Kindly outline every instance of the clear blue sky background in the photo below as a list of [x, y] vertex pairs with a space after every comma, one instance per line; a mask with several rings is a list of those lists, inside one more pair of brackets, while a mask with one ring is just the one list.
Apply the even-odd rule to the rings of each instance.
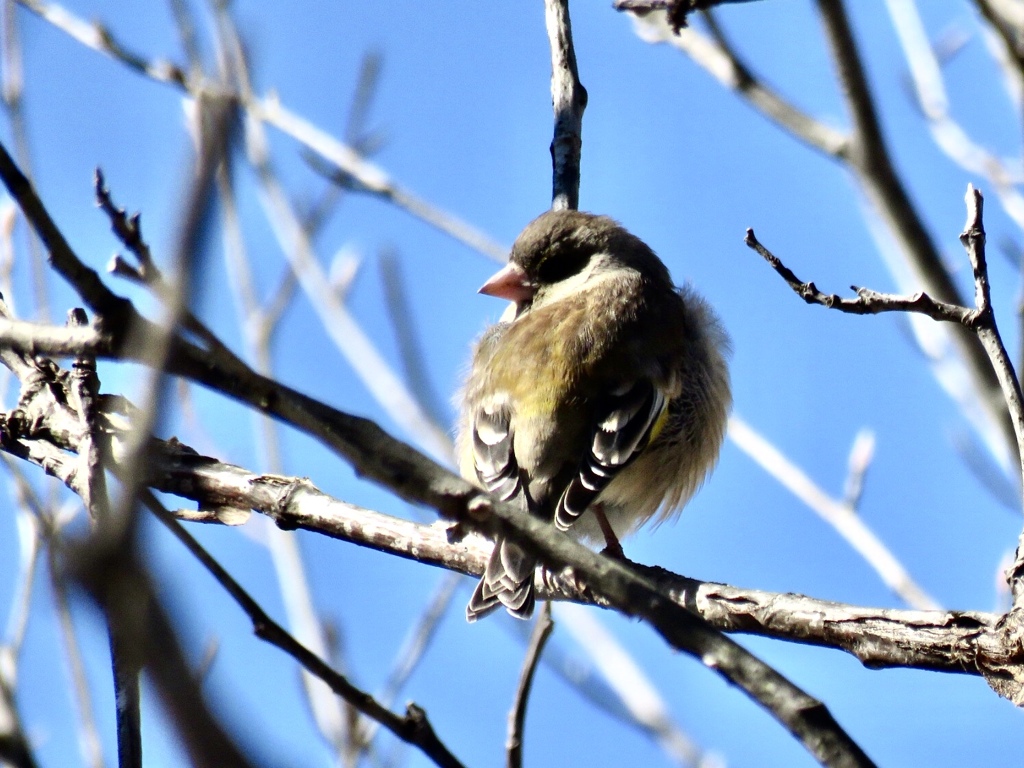
[[[974, 433], [930, 373], [901, 316], [856, 318], [804, 305], [741, 241], [748, 226], [804, 279], [841, 294], [850, 284], [896, 289], [863, 218], [863, 201], [848, 174], [763, 120], [678, 52], [640, 41], [630, 21], [603, 2], [575, 2], [572, 10], [579, 69], [591, 100], [585, 116], [581, 208], [613, 215], [660, 253], [678, 282], [692, 281], [717, 308], [734, 341], [732, 369], [736, 410], [833, 495], [840, 496], [850, 444], [862, 426], [875, 430], [878, 446], [860, 513], [927, 591], [949, 608], [991, 610], [997, 606], [997, 567], [1020, 533], [1020, 514], [996, 502], [953, 447]], [[378, 50], [385, 65], [370, 124], [387, 139], [375, 160], [403, 185], [506, 243], [550, 202], [550, 64], [541, 2], [234, 3], [261, 92], [274, 88], [292, 110], [341, 137], [362, 54]], [[168, 259], [189, 152], [179, 91], [143, 78], [19, 9], [26, 79], [26, 120], [38, 190], [79, 255], [99, 269], [118, 246], [92, 202], [92, 169], [101, 165], [118, 203], [143, 213], [144, 229], [161, 259]], [[729, 442], [714, 477], [676, 523], [627, 542], [630, 557], [699, 578], [868, 606], [902, 606], [843, 540]], [[881, 766], [1009, 765], [1024, 750], [1020, 714], [976, 677], [909, 671], [869, 671], [843, 653], [745, 637], [743, 643], [823, 702]], [[348, 195], [316, 244], [323, 264], [344, 246], [365, 257], [348, 306], [390, 362], [400, 366], [376, 262], [383, 247], [398, 253], [429, 374], [448, 421], [470, 342], [503, 308], [475, 291], [497, 265], [384, 202]], [[210, 637], [221, 642], [207, 690], [243, 740], [276, 765], [327, 766], [330, 755], [309, 722], [294, 663], [252, 637], [240, 612], [162, 529], [145, 533], [166, 596], [178, 612], [197, 658]], [[461, 617], [468, 579], [403, 697], [425, 706], [442, 738], [468, 766], [498, 765], [523, 646], [504, 615], [471, 627]], [[410, 624], [445, 573], [311, 535], [299, 535], [317, 606], [340, 630], [352, 678], [372, 692], [381, 686]], [[848, 3], [899, 169], [967, 296], [971, 276], [957, 238], [964, 221], [963, 192], [969, 180], [988, 193], [988, 182], [955, 169], [933, 145], [906, 87], [906, 68], [883, 2]], [[813, 760], [769, 716], [694, 660], [672, 652], [645, 626], [600, 614], [658, 685], [680, 727], [732, 766], [809, 766]], [[849, 123], [811, 2], [767, 0], [726, 8], [719, 17], [749, 61], [803, 109], [840, 128]], [[668, 765], [652, 741], [599, 711], [547, 669], [539, 673], [526, 732], [526, 765]], [[1006, 155], [1020, 157], [1020, 125], [984, 45], [969, 2], [921, 2], [929, 33], [937, 38], [955, 26], [972, 36], [946, 71], [955, 115], [977, 140]], [[44, 766], [79, 764], [63, 656], [45, 583], [38, 592], [19, 680], [21, 710]], [[413, 439], [382, 413], [300, 296], [286, 315], [276, 348], [276, 374], [286, 383], [347, 411], [372, 416], [403, 439]], [[301, 435], [284, 431], [285, 469], [346, 500], [402, 516], [433, 519], [354, 477], [346, 465]], [[255, 469], [261, 459], [247, 411], [196, 390], [202, 432], [177, 416], [167, 429], [203, 451]], [[184, 61], [169, 12], [163, 3], [70, 2], [76, 16], [105, 21], [122, 41], [148, 56]], [[252, 530], [202, 528], [195, 533], [276, 618], [284, 618], [277, 584], [255, 520]], [[1011, 350], [1019, 344], [1014, 312], [1020, 277], [996, 247], [1003, 237], [1021, 238], [990, 193], [987, 211], [994, 299]], [[262, 292], [275, 288], [285, 263], [253, 193], [253, 173], [239, 162], [240, 207]], [[77, 606], [108, 764], [114, 760], [111, 695], [102, 628], [90, 608]], [[241, 346], [217, 231], [206, 264], [199, 313], [238, 350]], [[306, 167], [294, 142], [271, 131], [274, 156], [297, 199], [314, 200], [326, 184]], [[0, 511], [0, 611], [9, 609], [17, 553], [13, 513]], [[183, 759], [150, 705], [144, 722], [147, 766], [174, 766]], [[103, 366], [106, 391], [131, 391], [135, 370]], [[22, 316], [33, 315], [25, 270], [18, 264], [15, 299]], [[76, 299], [54, 282], [58, 317]], [[572, 638], [555, 630], [558, 647], [576, 654]], [[209, 26], [199, 31], [209, 57]], [[410, 750], [410, 766], [428, 762]]]

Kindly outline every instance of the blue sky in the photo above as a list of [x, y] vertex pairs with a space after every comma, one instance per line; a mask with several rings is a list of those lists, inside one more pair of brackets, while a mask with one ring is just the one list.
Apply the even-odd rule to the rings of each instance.
[[[613, 215], [660, 253], [678, 282], [691, 281], [716, 308], [733, 339], [734, 410], [835, 497], [841, 496], [850, 445], [861, 428], [873, 429], [878, 444], [859, 513], [926, 590], [947, 608], [994, 610], [998, 564], [1016, 543], [1021, 515], [996, 501], [955, 449], [977, 436], [932, 375], [903, 316], [853, 317], [806, 305], [741, 241], [748, 226], [803, 279], [840, 294], [853, 284], [898, 291], [864, 215], [865, 201], [847, 172], [771, 125], [675, 50], [642, 42], [629, 19], [602, 3], [573, 3], [573, 24], [580, 74], [591, 98], [584, 118], [581, 209]], [[541, 2], [488, 3], [274, 3], [236, 2], [233, 11], [249, 48], [258, 92], [276, 91], [289, 108], [335, 136], [342, 137], [361, 59], [370, 50], [384, 58], [369, 124], [385, 141], [373, 160], [405, 187], [506, 244], [550, 202], [550, 65]], [[101, 165], [117, 202], [138, 211], [159, 259], [168, 260], [189, 153], [180, 91], [140, 76], [20, 9], [16, 15], [24, 51], [26, 124], [38, 191], [82, 259], [100, 269], [118, 247], [91, 198], [92, 170]], [[868, 606], [903, 606], [847, 543], [728, 441], [715, 474], [676, 524], [640, 534], [625, 545], [628, 556], [699, 578]], [[999, 764], [1024, 748], [1018, 713], [977, 678], [912, 671], [869, 671], [843, 653], [754, 638], [739, 640], [823, 702], [881, 766]], [[401, 368], [378, 267], [382, 248], [396, 252], [432, 386], [449, 425], [470, 342], [504, 307], [475, 293], [497, 264], [383, 201], [347, 194], [315, 243], [325, 269], [342, 248], [363, 259], [346, 305], [388, 362]], [[293, 663], [252, 636], [241, 613], [163, 530], [146, 529], [145, 546], [197, 659], [211, 637], [221, 642], [207, 690], [245, 742], [276, 765], [328, 765], [331, 756], [309, 721]], [[986, 180], [957, 169], [935, 146], [905, 84], [907, 68], [884, 3], [848, 3], [897, 166], [965, 295], [971, 295], [970, 271], [957, 238], [964, 221], [963, 192], [970, 181], [986, 194], [993, 299], [1011, 351], [1018, 348], [1019, 271], [998, 253], [1000, 241], [1021, 236]], [[402, 697], [424, 706], [451, 749], [469, 765], [496, 765], [524, 646], [504, 615], [469, 627], [462, 618], [467, 579]], [[371, 692], [380, 689], [409, 628], [445, 573], [311, 535], [298, 534], [315, 605], [342, 636], [348, 672]], [[813, 765], [801, 747], [754, 704], [692, 659], [672, 652], [646, 627], [601, 612], [599, 617], [656, 683], [679, 727], [732, 766]], [[718, 17], [749, 63], [800, 107], [832, 126], [846, 128], [847, 115], [812, 3], [768, 0], [725, 8]], [[653, 742], [593, 706], [550, 670], [540, 670], [526, 732], [526, 764], [671, 765]], [[928, 34], [935, 40], [958, 28], [970, 37], [945, 70], [954, 116], [978, 142], [1019, 162], [1020, 125], [969, 4], [944, 0], [919, 4]], [[73, 713], [53, 614], [45, 584], [36, 595], [19, 678], [20, 708], [44, 766], [77, 765]], [[402, 439], [415, 440], [381, 411], [300, 293], [285, 315], [275, 346], [275, 373], [282, 381], [342, 409], [372, 417]], [[166, 432], [225, 460], [259, 469], [262, 457], [248, 412], [210, 393], [192, 390], [197, 421], [174, 413]], [[308, 437], [282, 429], [283, 472], [303, 476], [338, 498], [401, 516], [432, 520], [364, 481]], [[184, 61], [169, 11], [162, 3], [68, 2], [75, 16], [104, 21], [124, 43], [150, 57]], [[277, 619], [285, 612], [258, 520], [241, 529], [202, 528], [194, 532]], [[239, 207], [257, 286], [267, 296], [287, 265], [259, 205], [252, 171], [238, 157]], [[243, 347], [217, 230], [206, 257], [197, 312], [237, 350]], [[88, 605], [75, 604], [108, 765], [115, 759], [105, 636]], [[317, 199], [327, 185], [307, 166], [295, 141], [268, 131], [281, 176], [298, 202]], [[10, 607], [16, 556], [13, 513], [0, 510], [0, 616]], [[144, 735], [149, 765], [172, 766], [182, 759], [152, 705], [147, 707]], [[104, 391], [134, 391], [136, 369], [103, 365]], [[15, 299], [21, 316], [33, 315], [23, 260], [15, 267]], [[52, 302], [58, 318], [76, 299], [54, 280]], [[559, 649], [585, 659], [568, 632], [555, 632]], [[201, 12], [200, 41], [212, 62], [211, 30]], [[0, 140], [11, 142], [11, 122], [4, 120]], [[408, 765], [428, 764], [411, 750]]]

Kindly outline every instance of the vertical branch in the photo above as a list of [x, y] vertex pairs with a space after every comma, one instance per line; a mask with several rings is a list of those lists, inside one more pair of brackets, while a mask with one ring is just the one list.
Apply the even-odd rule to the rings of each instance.
[[[967, 220], [960, 240], [968, 254], [974, 275], [976, 294], [975, 298], [978, 315], [976, 333], [991, 359], [993, 368], [999, 380], [1015, 432], [1019, 455], [1024, 457], [1024, 401], [1019, 381], [997, 328], [991, 301], [985, 249], [986, 237], [983, 222], [983, 196], [969, 184], [965, 199], [967, 207]], [[1024, 531], [1019, 538], [1017, 550], [1010, 574], [1010, 584], [1013, 601], [1013, 618], [1008, 617], [1006, 624], [1008, 631], [1020, 630], [1021, 617], [1017, 614], [1024, 609]], [[1024, 483], [1024, 458], [1019, 466]], [[1016, 698], [1012, 697], [1016, 702], [1021, 695], [1019, 691]]]
[[[1016, 437], [1019, 455], [1024, 457], [1024, 398], [1020, 384], [998, 330], [991, 302], [985, 247], [986, 238], [983, 222], [983, 197], [970, 183], [966, 193], [967, 220], [960, 239], [968, 255], [973, 270], [977, 318], [973, 328], [988, 355], [1003, 392], [1005, 403]], [[1008, 576], [1012, 603], [1010, 611], [1000, 619], [999, 628], [1003, 645], [1017, 653], [1024, 644], [1024, 531], [1022, 531]], [[987, 682], [996, 692], [1020, 706], [1024, 706], [1024, 674], [1017, 668], [1008, 674], [986, 677]], [[1024, 482], [1024, 458], [1019, 466]]]
[[587, 93], [579, 78], [574, 50], [568, 6], [568, 0], [545, 0], [545, 18], [551, 51], [552, 70], [551, 89], [555, 121], [553, 138], [550, 147], [553, 169], [552, 210], [578, 209], [579, 197], [582, 119], [587, 103]]
[[[125, 638], [125, 649], [135, 655], [133, 662], [146, 670], [147, 677], [154, 685], [183, 749], [196, 768], [255, 768], [266, 763], [249, 758], [211, 711], [192, 672], [176, 629], [149, 574], [131, 549], [123, 547], [113, 551], [94, 551], [72, 565], [74, 574], [102, 609], [111, 628], [111, 635]], [[91, 540], [87, 545], [96, 550], [96, 542]]]
[[993, 310], [991, 304], [990, 288], [987, 270], [985, 247], [986, 237], [983, 222], [983, 196], [969, 183], [965, 199], [968, 213], [964, 231], [960, 234], [960, 239], [969, 257], [973, 272], [976, 292], [975, 301], [978, 314], [976, 329], [983, 346], [990, 356], [995, 374], [999, 381], [1015, 433], [1020, 463], [1021, 476], [1024, 483], [1024, 398], [1007, 351], [997, 329]]
[[118, 768], [142, 768], [141, 715], [140, 681], [139, 677], [141, 666], [137, 651], [133, 648], [136, 638], [124, 633], [124, 628], [118, 622], [109, 621], [109, 644], [114, 687], [117, 743]]
[[554, 628], [554, 624], [551, 615], [551, 602], [547, 601], [535, 622], [517, 689], [513, 707], [509, 715], [509, 727], [506, 745], [506, 768], [522, 768], [523, 733], [525, 724], [526, 709], [536, 669], [538, 665], [544, 648]]
[[[83, 500], [92, 520], [101, 530], [112, 524], [105, 472], [99, 447], [96, 403], [100, 386], [94, 356], [80, 355], [75, 358], [69, 384], [70, 404], [74, 409], [83, 428], [83, 436], [78, 449], [78, 472], [85, 478], [81, 484]], [[141, 699], [140, 684], [141, 658], [134, 644], [135, 638], [125, 632], [125, 626], [115, 621], [108, 621], [109, 645], [114, 692], [118, 763], [119, 768], [143, 768], [141, 729]], [[84, 326], [89, 323], [85, 311], [78, 307], [68, 313], [68, 326]]]

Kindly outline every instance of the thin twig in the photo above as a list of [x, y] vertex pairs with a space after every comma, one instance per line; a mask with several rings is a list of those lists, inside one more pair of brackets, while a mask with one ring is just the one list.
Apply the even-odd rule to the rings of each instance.
[[[247, 154], [260, 182], [262, 203], [283, 252], [330, 338], [344, 355], [367, 388], [392, 419], [401, 425], [434, 457], [447, 461], [452, 454], [452, 443], [446, 429], [435, 422], [392, 369], [332, 289], [319, 260], [315, 256], [308, 233], [277, 176], [270, 159], [266, 134], [261, 122], [250, 114], [250, 119], [245, 121], [245, 141]], [[230, 43], [243, 94], [248, 92], [248, 71], [240, 43], [229, 31], [225, 36]], [[251, 105], [249, 98], [242, 98], [244, 102]]]
[[[378, 697], [383, 706], [390, 707], [397, 698], [414, 672], [420, 665], [437, 634], [459, 586], [464, 581], [458, 573], [450, 573], [443, 577], [426, 605], [408, 631], [386, 680]], [[378, 723], [371, 722], [358, 739], [368, 745], [372, 742], [378, 730]]]
[[36, 768], [35, 759], [30, 742], [24, 730], [16, 703], [17, 686], [20, 657], [31, 608], [35, 582], [36, 565], [39, 558], [41, 539], [41, 529], [45, 530], [45, 516], [41, 509], [32, 511], [25, 495], [21, 494], [23, 498], [15, 511], [18, 531], [18, 544], [19, 560], [5, 636], [0, 647], [0, 765], [10, 765], [14, 768]]
[[130, 667], [144, 669], [160, 698], [164, 711], [175, 728], [177, 738], [193, 765], [214, 768], [255, 768], [263, 763], [250, 758], [227, 732], [207, 705], [184, 653], [175, 628], [149, 574], [132, 552], [131, 544], [113, 549], [107, 548], [104, 541], [92, 537], [72, 558], [69, 570], [103, 611], [112, 635], [124, 639], [126, 653], [131, 654]]
[[118, 623], [111, 622], [108, 631], [115, 703], [118, 768], [142, 768], [143, 762], [141, 732], [141, 694], [139, 677], [141, 669], [136, 660], [134, 644], [137, 639], [133, 636], [126, 636]]
[[2, 665], [0, 665], [0, 764], [14, 768], [38, 768], [30, 743], [24, 732], [20, 718], [17, 711], [12, 681], [8, 679]]
[[851, 447], [848, 459], [848, 470], [843, 492], [843, 503], [855, 513], [860, 505], [865, 486], [865, 479], [874, 457], [875, 445], [875, 436], [873, 431], [863, 427], [857, 434]]
[[826, 294], [820, 291], [813, 282], [803, 282], [777, 257], [757, 240], [753, 230], [748, 228], [744, 242], [770, 265], [805, 302], [848, 313], [863, 315], [890, 312], [916, 312], [936, 319], [960, 324], [972, 330], [979, 319], [977, 310], [932, 299], [927, 293], [920, 292], [912, 296], [885, 294], [864, 288], [850, 287], [858, 294], [858, 298], [842, 298], [835, 294]]
[[508, 717], [508, 732], [506, 742], [506, 768], [522, 768], [523, 739], [527, 706], [532, 688], [533, 680], [546, 644], [554, 628], [554, 623], [551, 616], [551, 602], [545, 602], [537, 618], [529, 641], [512, 707]]
[[378, 261], [386, 305], [401, 359], [404, 376], [411, 392], [419, 401], [435, 423], [442, 424], [448, 422], [449, 416], [428, 375], [425, 355], [421, 341], [416, 332], [416, 324], [412, 316], [409, 293], [406, 289], [403, 269], [396, 253], [388, 248], [379, 252]]
[[104, 762], [101, 742], [93, 708], [90, 691], [77, 635], [69, 606], [66, 583], [60, 577], [54, 549], [50, 546], [48, 562], [51, 588], [54, 595], [54, 608], [59, 620], [64, 650], [74, 693], [74, 700], [78, 721], [78, 740], [83, 762], [91, 768], [103, 768]]
[[1014, 185], [1020, 181], [1021, 171], [1012, 172], [1002, 160], [986, 149], [973, 141], [965, 129], [951, 117], [939, 56], [928, 37], [924, 24], [914, 0], [887, 0], [886, 4], [911, 75], [915, 99], [930, 129], [935, 145], [955, 163], [971, 174], [982, 174], [987, 178], [1004, 209], [1019, 227], [1024, 227], [1024, 196]]
[[[926, 292], [940, 302], [962, 306], [966, 304], [895, 168], [878, 119], [877, 108], [868, 84], [864, 66], [842, 0], [815, 0], [831, 49], [837, 72], [855, 128], [851, 150], [847, 158], [869, 198], [897, 241], [908, 262]], [[1018, 451], [1012, 426], [998, 396], [1000, 385], [993, 371], [986, 351], [975, 336], [965, 330], [954, 330], [952, 336], [969, 368], [982, 404], [1002, 430], [1003, 437], [1012, 453]]]
[[46, 522], [40, 519], [39, 514], [27, 508], [27, 502], [19, 489], [20, 502], [14, 512], [18, 538], [19, 561], [9, 611], [3, 646], [0, 650], [0, 655], [6, 655], [12, 667], [16, 667], [28, 626], [36, 578], [36, 567], [39, 557], [43, 533], [40, 528], [45, 529]]
[[438, 584], [433, 594], [420, 614], [407, 633], [379, 697], [387, 707], [396, 699], [425, 655], [436, 635], [459, 586], [464, 582], [458, 574], [447, 574]]
[[[967, 222], [959, 238], [968, 255], [974, 275], [976, 305], [979, 317], [977, 333], [992, 362], [993, 367], [999, 380], [1018, 442], [1021, 477], [1024, 483], [1024, 398], [1020, 384], [998, 330], [992, 305], [985, 250], [986, 239], [983, 221], [983, 196], [969, 183], [965, 199], [967, 207]], [[1020, 620], [1019, 613], [1024, 612], [1024, 531], [1018, 541], [1017, 553], [1010, 574], [1011, 593], [1013, 597], [1013, 620], [1006, 622], [1012, 626]], [[1019, 703], [1024, 699], [1024, 681], [1018, 680], [1017, 692], [1009, 697]]]
[[120, 327], [127, 327], [134, 310], [129, 301], [115, 294], [106, 287], [96, 272], [85, 266], [73, 251], [61, 232], [46, 210], [31, 184], [2, 144], [0, 144], [0, 177], [11, 195], [17, 202], [32, 226], [47, 248], [50, 263], [76, 290], [92, 311], [109, 322], [118, 323]]
[[339, 301], [312, 250], [311, 244], [292, 205], [271, 167], [260, 123], [250, 119], [246, 125], [246, 140], [251, 162], [257, 171], [263, 190], [262, 201], [279, 242], [312, 306], [320, 317], [324, 328], [368, 389], [391, 417], [400, 424], [434, 457], [448, 460], [452, 453], [452, 445], [446, 430], [436, 423], [390, 367], [346, 307]]
[[[587, 654], [616, 698], [617, 707], [610, 707], [602, 695], [580, 680], [574, 680], [576, 687], [602, 709], [641, 730], [655, 740], [669, 759], [681, 768], [722, 768], [724, 764], [720, 756], [713, 751], [702, 748], [674, 722], [669, 706], [654, 680], [644, 670], [639, 662], [608, 628], [600, 615], [580, 604], [561, 601], [557, 607], [559, 624]], [[571, 668], [569, 676], [581, 677], [580, 659], [573, 657], [558, 666]], [[543, 658], [550, 667], [558, 655], [557, 646], [549, 646]], [[668, 682], [662, 677], [663, 685]]]
[[[434, 227], [495, 261], [504, 262], [507, 256], [507, 249], [479, 230], [452, 214], [419, 197], [396, 182], [381, 168], [370, 162], [356, 149], [340, 141], [284, 106], [274, 93], [261, 98], [255, 97], [246, 106], [252, 116], [273, 126], [339, 169], [344, 175], [358, 182], [360, 189], [388, 201], [429, 225]], [[161, 60], [150, 60], [122, 44], [107, 26], [78, 18], [58, 5], [36, 0], [17, 0], [17, 2], [84, 45], [125, 65], [137, 72], [156, 81], [173, 85], [195, 95], [198, 89], [180, 66]]]
[[[973, 270], [975, 286], [975, 304], [978, 317], [976, 332], [991, 360], [991, 364], [1000, 384], [1016, 437], [1022, 482], [1024, 482], [1024, 398], [1020, 384], [998, 330], [991, 302], [990, 286], [985, 253], [985, 232], [983, 222], [983, 196], [969, 183], [965, 199], [967, 207], [967, 220], [960, 239], [967, 253]], [[1024, 584], [1019, 598], [1024, 601]]]
[[[834, 62], [854, 124], [851, 137], [822, 126], [775, 97], [730, 48], [723, 34], [719, 45], [687, 28], [676, 38], [660, 14], [652, 14], [638, 23], [638, 34], [653, 43], [671, 42], [728, 87], [734, 90], [765, 115], [799, 139], [843, 163], [853, 172], [872, 206], [891, 233], [926, 294], [942, 304], [962, 307], [965, 303], [895, 169], [885, 143], [862, 62], [841, 0], [816, 0], [831, 45]], [[1013, 429], [1001, 405], [999, 385], [985, 352], [973, 334], [953, 329], [951, 335], [967, 366], [982, 407], [991, 424], [998, 425], [1002, 444], [1016, 451]]]
[[189, 4], [183, 0], [170, 0], [170, 6], [178, 35], [184, 54], [189, 63], [189, 80], [194, 82], [203, 77], [202, 64], [202, 57], [196, 30], [196, 23]]
[[373, 697], [357, 688], [294, 638], [268, 616], [259, 605], [226, 571], [170, 514], [151, 493], [146, 492], [141, 497], [144, 504], [196, 558], [245, 612], [250, 619], [257, 637], [277, 647], [294, 658], [307, 670], [328, 684], [337, 695], [342, 697], [364, 714], [380, 723], [400, 739], [416, 746], [437, 765], [455, 768], [462, 765], [438, 738], [429, 723], [423, 710], [414, 704], [409, 704], [405, 717], [399, 717], [378, 703]]
[[1016, 93], [1020, 94], [1024, 87], [1024, 46], [1022, 46], [1021, 31], [1024, 27], [1024, 9], [1013, 0], [974, 0], [974, 4], [980, 14], [995, 31], [1003, 45], [1002, 56], [996, 57], [1010, 76]]
[[[860, 314], [871, 311], [906, 311], [927, 314], [935, 319], [957, 323], [976, 334], [990, 360], [991, 368], [1002, 390], [1004, 406], [1014, 431], [1021, 478], [1024, 483], [1024, 398], [1020, 384], [998, 330], [991, 302], [989, 279], [986, 261], [982, 195], [969, 183], [966, 196], [967, 221], [960, 238], [972, 266], [975, 288], [975, 305], [973, 309], [942, 304], [920, 294], [915, 297], [886, 297], [859, 289], [859, 300], [842, 300], [822, 294], [810, 283], [803, 283], [771, 253], [757, 242], [748, 229], [747, 244], [758, 251], [796, 292], [810, 302]], [[990, 670], [983, 670], [990, 685], [999, 693], [1020, 705], [1024, 704], [1024, 671], [1015, 656], [1024, 636], [1024, 532], [1019, 538], [1016, 556], [1009, 572], [1013, 609], [1000, 619], [998, 627], [999, 643], [1011, 656], [1010, 663], [993, 674]]]

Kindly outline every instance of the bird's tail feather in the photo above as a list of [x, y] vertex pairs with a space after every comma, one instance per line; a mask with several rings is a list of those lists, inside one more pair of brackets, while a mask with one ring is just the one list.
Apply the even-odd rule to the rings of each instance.
[[516, 544], [507, 540], [500, 540], [495, 546], [484, 573], [474, 591], [466, 610], [467, 620], [473, 622], [485, 616], [503, 604], [512, 616], [521, 619], [529, 619], [532, 615], [535, 603], [534, 578], [537, 559], [525, 552]]

